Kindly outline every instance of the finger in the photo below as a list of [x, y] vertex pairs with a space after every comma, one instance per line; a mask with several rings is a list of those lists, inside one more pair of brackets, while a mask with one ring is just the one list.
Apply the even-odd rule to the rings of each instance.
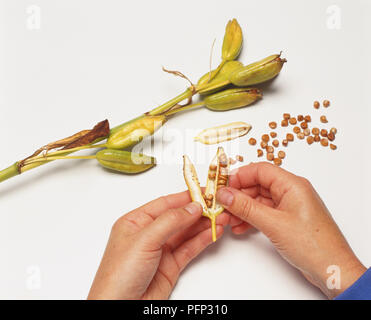
[[241, 223], [241, 224], [231, 228], [232, 232], [237, 235], [240, 235], [244, 233], [251, 228], [252, 228], [251, 225], [245, 222]]
[[[270, 194], [269, 190], [268, 190], [260, 185], [255, 185], [257, 186], [254, 186], [246, 188], [241, 188], [240, 190], [244, 192], [246, 194], [254, 198], [255, 198], [260, 195], [266, 198], [271, 198], [271, 194]], [[229, 184], [230, 187], [233, 187], [238, 189], [239, 188], [233, 185], [234, 184]]]
[[[167, 243], [172, 250], [174, 250], [186, 241], [192, 238], [202, 231], [209, 229], [211, 224], [210, 219], [204, 217], [198, 221], [193, 225], [183, 231], [179, 232], [175, 234], [169, 239]], [[229, 225], [230, 215], [226, 213], [221, 213], [216, 219], [216, 224], [219, 225], [224, 226]]]
[[217, 194], [217, 198], [218, 202], [225, 206], [230, 213], [238, 217], [242, 220], [252, 225], [263, 232], [268, 231], [276, 224], [278, 225], [280, 211], [277, 210], [263, 204], [248, 196], [239, 190], [229, 187], [225, 187], [218, 190]]
[[146, 245], [147, 249], [152, 249], [154, 250], [159, 248], [172, 236], [176, 233], [186, 229], [197, 222], [201, 218], [202, 212], [202, 208], [200, 204], [196, 202], [188, 203], [184, 208], [170, 209], [166, 211], [158, 217], [150, 224], [141, 231], [142, 238]]
[[292, 185], [300, 179], [299, 177], [285, 170], [267, 162], [261, 162], [257, 163], [252, 163], [246, 166], [244, 166], [232, 171], [229, 181], [230, 186], [232, 186], [237, 189], [248, 188], [253, 186], [260, 185], [269, 191], [274, 202], [278, 203], [284, 194], [290, 189]]
[[[208, 246], [212, 243], [212, 233], [211, 228], [203, 231], [191, 239], [182, 244], [182, 245], [173, 252], [174, 257], [181, 271], [196, 257]], [[218, 240], [222, 236], [223, 232], [223, 227], [218, 225], [216, 228], [217, 238]]]

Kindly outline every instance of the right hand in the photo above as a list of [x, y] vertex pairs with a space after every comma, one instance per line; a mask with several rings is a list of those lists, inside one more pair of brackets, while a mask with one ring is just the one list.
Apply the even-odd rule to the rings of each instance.
[[[366, 270], [355, 255], [322, 201], [308, 180], [288, 172], [271, 164], [262, 162], [263, 163], [254, 163], [240, 168], [231, 174], [228, 187], [220, 189], [217, 194], [217, 199], [233, 215], [232, 224], [232, 231], [238, 234], [244, 232], [250, 225], [258, 229], [268, 237], [281, 255], [292, 265], [301, 271], [305, 278], [318, 287], [330, 298], [335, 297], [354, 283]], [[327, 269], [331, 264], [340, 267], [341, 289], [329, 289], [326, 283], [329, 276]]]

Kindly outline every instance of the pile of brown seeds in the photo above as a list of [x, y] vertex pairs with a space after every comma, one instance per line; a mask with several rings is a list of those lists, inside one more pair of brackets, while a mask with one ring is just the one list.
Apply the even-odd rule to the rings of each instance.
[[[308, 145], [319, 142], [324, 147], [330, 146], [331, 150], [336, 150], [337, 146], [332, 143], [335, 139], [338, 130], [334, 127], [329, 130], [325, 128], [310, 127], [313, 118], [309, 115], [299, 115], [295, 118], [288, 113], [284, 113], [281, 122], [281, 127], [288, 127], [289, 125], [293, 126], [292, 133], [287, 131], [285, 138], [280, 142], [277, 138], [277, 133], [273, 131], [262, 135], [260, 143], [260, 148], [257, 149], [257, 156], [262, 158], [265, 149], [266, 155], [266, 159], [269, 161], [273, 161], [274, 164], [279, 166], [282, 164], [282, 160], [286, 157], [286, 153], [280, 149], [275, 155], [275, 148], [278, 148], [281, 143], [283, 147], [286, 147], [295, 140], [294, 133], [300, 141], [305, 139]], [[277, 128], [277, 123], [271, 120], [268, 124], [269, 128], [273, 130]], [[320, 122], [324, 124], [328, 123], [327, 117], [324, 115], [320, 115]], [[249, 138], [249, 144], [253, 146], [257, 144], [257, 140], [254, 138]], [[323, 107], [328, 108], [330, 105], [330, 100], [323, 100]], [[313, 105], [315, 109], [320, 109], [320, 103], [316, 100]]]

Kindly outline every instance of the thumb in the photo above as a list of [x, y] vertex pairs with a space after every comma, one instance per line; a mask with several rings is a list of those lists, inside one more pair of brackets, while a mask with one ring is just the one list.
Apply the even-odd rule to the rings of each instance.
[[228, 187], [224, 187], [219, 189], [217, 193], [217, 201], [222, 205], [232, 214], [238, 217], [244, 221], [252, 225], [256, 228], [260, 230], [265, 233], [269, 233], [277, 224], [279, 219], [279, 215], [280, 211], [267, 206], [261, 203], [242, 192], [234, 188]]
[[157, 249], [163, 245], [172, 235], [189, 227], [199, 220], [203, 213], [202, 207], [199, 203], [195, 202], [191, 202], [184, 207], [175, 209], [170, 209], [166, 211], [157, 218], [149, 225], [141, 231], [146, 244], [149, 244], [152, 249]]

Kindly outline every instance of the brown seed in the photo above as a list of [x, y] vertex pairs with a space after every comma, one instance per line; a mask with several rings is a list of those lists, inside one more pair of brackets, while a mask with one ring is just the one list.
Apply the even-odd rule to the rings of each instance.
[[318, 127], [317, 129], [316, 127], [312, 129], [312, 134], [315, 135], [319, 135], [320, 131]]
[[323, 123], [328, 123], [328, 121], [326, 117], [326, 116], [323, 115], [320, 117], [320, 121]]
[[277, 123], [275, 122], [271, 122], [270, 121], [269, 126], [271, 129], [275, 129], [277, 127]]
[[209, 168], [210, 170], [215, 171], [217, 168], [217, 166], [215, 165], [210, 165]]
[[275, 165], [280, 166], [282, 164], [282, 160], [279, 158], [274, 158], [274, 163]]
[[297, 123], [297, 119], [293, 117], [289, 119], [289, 123], [292, 125], [298, 124]]
[[335, 135], [330, 131], [327, 136], [327, 137], [329, 141], [334, 141], [335, 139]]
[[303, 130], [304, 129], [308, 128], [308, 126], [307, 122], [303, 121], [305, 122], [301, 122], [300, 126]]
[[321, 141], [321, 145], [325, 147], [329, 146], [328, 145], [328, 139], [326, 138], [322, 138]]
[[291, 117], [289, 113], [284, 113], [283, 116], [284, 119], [289, 120]]
[[304, 120], [304, 116], [302, 115], [298, 115], [297, 118], [298, 121], [300, 122]]
[[267, 142], [263, 141], [261, 141], [261, 145], [260, 143], [262, 149], [265, 149], [267, 146]]
[[205, 201], [205, 202], [208, 208], [211, 208], [212, 206], [212, 201], [208, 200]]
[[300, 127], [296, 126], [293, 128], [293, 132], [296, 134], [297, 134], [301, 131]]
[[307, 122], [311, 122], [311, 116], [310, 115], [306, 115], [304, 118], [305, 121]]
[[330, 129], [330, 132], [334, 134], [335, 136], [337, 133], [337, 129], [334, 127]]
[[249, 144], [252, 145], [256, 145], [256, 141], [257, 142], [255, 138], [250, 138], [249, 140]]
[[289, 141], [294, 141], [294, 135], [290, 133], [289, 132], [286, 136], [286, 139]]
[[303, 132], [301, 132], [297, 134], [297, 137], [302, 140], [303, 138], [304, 140], [304, 136], [305, 137]]
[[209, 195], [205, 195], [205, 199], [208, 200], [213, 200], [213, 194], [207, 194]]
[[277, 137], [277, 133], [275, 132], [270, 132], [270, 136], [273, 138]]
[[283, 140], [282, 141], [282, 145], [286, 147], [288, 145], [288, 141], [289, 140], [285, 139]]
[[259, 157], [263, 156], [263, 151], [261, 149], [257, 149], [257, 156]]
[[328, 107], [330, 106], [330, 101], [328, 100], [324, 100], [323, 102], [323, 106], [327, 108]]
[[314, 141], [317, 142], [319, 142], [321, 139], [319, 135], [315, 135], [314, 137]]
[[271, 146], [267, 146], [266, 150], [268, 154], [269, 153], [273, 153], [274, 152], [274, 148]]
[[243, 162], [244, 160], [243, 156], [239, 155], [236, 155], [236, 160], [240, 162]]
[[282, 120], [281, 122], [281, 126], [283, 127], [287, 127], [288, 125], [288, 120], [284, 119], [286, 120]]
[[278, 152], [278, 156], [280, 159], [284, 159], [286, 155], [284, 151], [280, 151]]
[[314, 137], [312, 136], [308, 136], [307, 138], [307, 142], [310, 146], [314, 141]]
[[329, 132], [325, 129], [321, 129], [320, 135], [323, 137], [327, 137], [328, 133]]
[[276, 139], [272, 141], [272, 145], [275, 147], [278, 147], [279, 145], [279, 141]]
[[216, 174], [213, 172], [212, 172], [208, 174], [208, 178], [212, 180], [214, 180], [216, 178]]
[[263, 136], [262, 134], [262, 141], [267, 142], [271, 139], [270, 138], [268, 134], [264, 134]]
[[314, 101], [314, 104], [313, 105], [315, 109], [319, 109], [320, 105], [321, 104], [317, 101]]
[[307, 128], [303, 130], [303, 132], [305, 136], [309, 136], [310, 134], [310, 130], [311, 129]]
[[330, 148], [333, 150], [336, 150], [337, 148], [337, 146], [333, 144], [330, 144]]
[[267, 153], [266, 157], [268, 161], [272, 161], [274, 158], [274, 154], [272, 153]]

